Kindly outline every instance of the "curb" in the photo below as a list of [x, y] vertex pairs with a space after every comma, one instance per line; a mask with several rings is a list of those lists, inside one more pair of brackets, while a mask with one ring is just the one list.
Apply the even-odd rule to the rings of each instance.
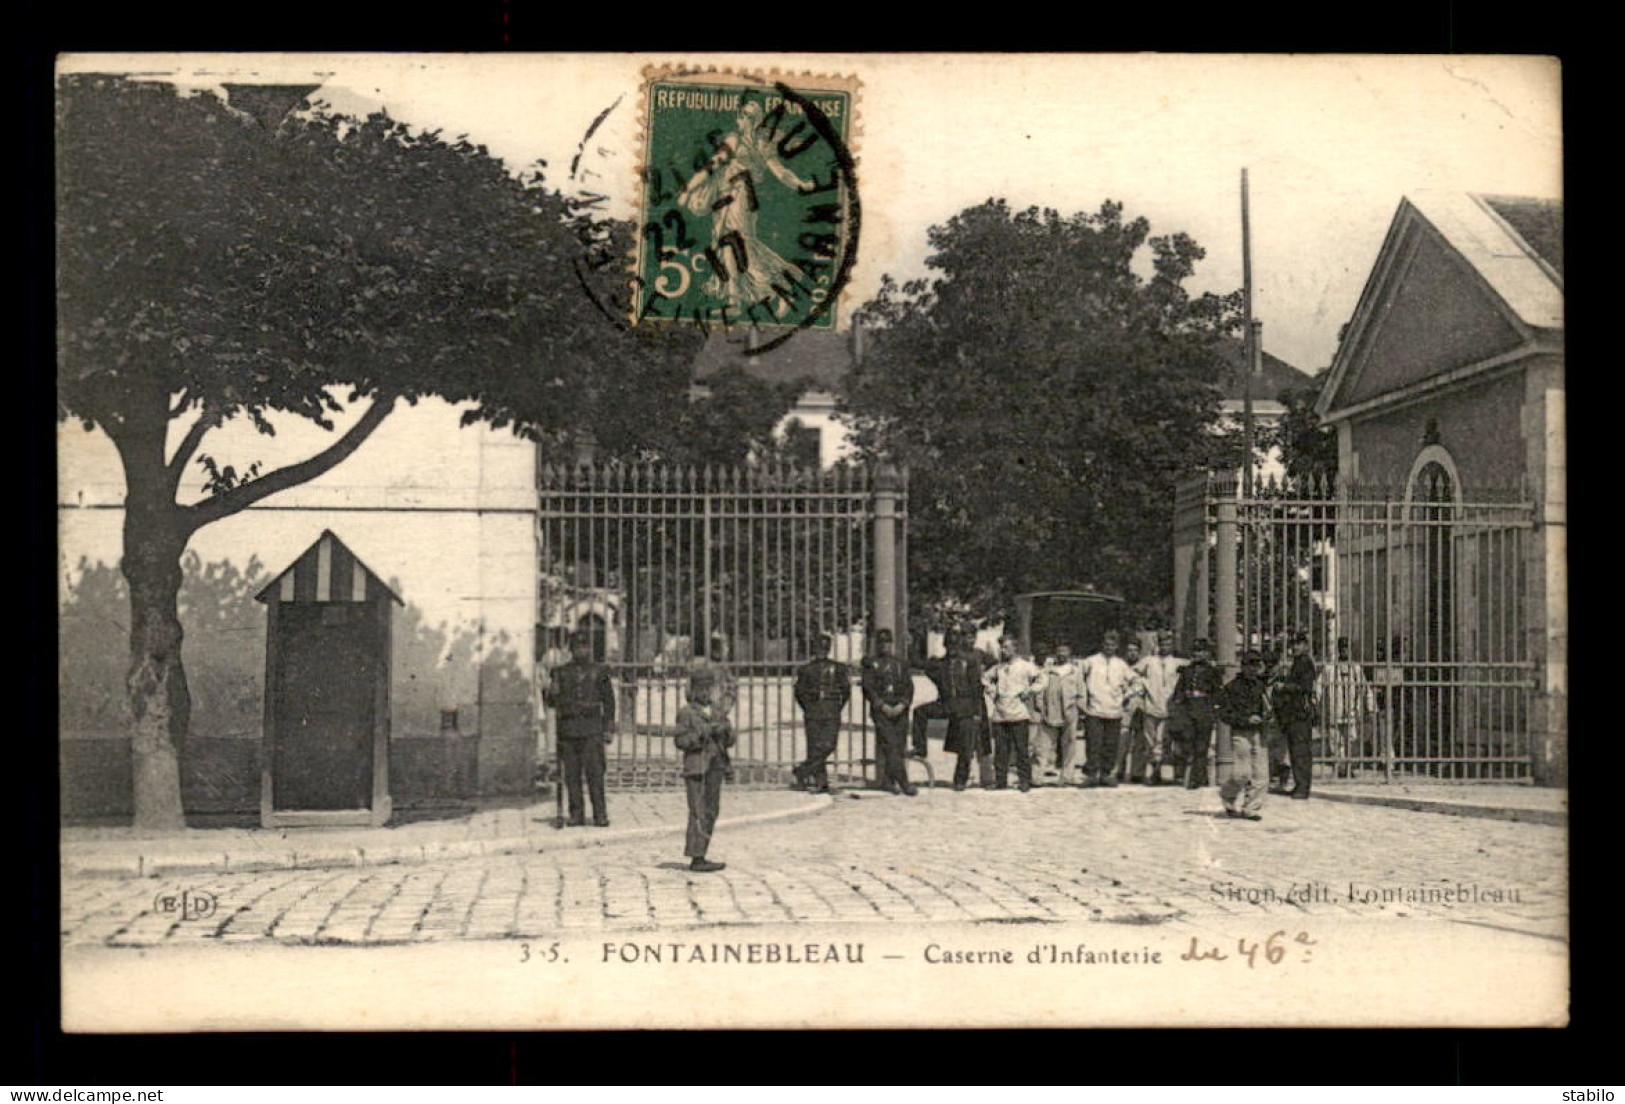
[[[664, 835], [681, 836], [681, 823], [616, 830], [605, 834], [548, 830], [549, 834], [488, 840], [466, 840], [395, 845], [371, 848], [349, 847], [276, 853], [226, 854], [197, 853], [160, 857], [137, 854], [94, 856], [75, 861], [69, 854], [62, 855], [61, 874], [65, 877], [110, 878], [124, 879], [191, 875], [345, 868], [367, 868], [455, 859], [605, 847], [625, 841]], [[720, 830], [812, 816], [834, 806], [834, 796], [812, 795], [794, 807], [719, 819], [715, 829]]]
[[1313, 799], [1364, 805], [1381, 806], [1415, 811], [1482, 819], [1492, 819], [1563, 827], [1567, 825], [1567, 810], [1516, 808], [1504, 806], [1478, 805], [1453, 801], [1395, 795], [1357, 794], [1340, 794], [1334, 791], [1313, 790]]

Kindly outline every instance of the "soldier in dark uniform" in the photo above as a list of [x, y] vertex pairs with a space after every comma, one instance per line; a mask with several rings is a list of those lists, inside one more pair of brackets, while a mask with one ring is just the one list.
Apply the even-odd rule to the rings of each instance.
[[955, 791], [963, 791], [968, 785], [972, 757], [978, 761], [980, 783], [986, 789], [993, 784], [991, 764], [987, 761], [992, 749], [986, 718], [986, 706], [982, 682], [983, 666], [981, 657], [974, 647], [972, 633], [961, 630], [943, 666], [943, 689], [949, 721], [945, 750], [957, 756], [953, 783]]
[[850, 673], [847, 667], [829, 658], [832, 640], [828, 634], [820, 633], [814, 642], [814, 658], [797, 669], [794, 695], [804, 714], [808, 758], [793, 768], [797, 788], [811, 787], [813, 792], [830, 793], [826, 762], [836, 749], [840, 718], [851, 695]]
[[1282, 731], [1290, 763], [1292, 786], [1288, 796], [1306, 801], [1310, 795], [1313, 759], [1313, 726], [1316, 714], [1315, 703], [1316, 667], [1309, 653], [1309, 639], [1307, 633], [1299, 632], [1292, 637], [1290, 662], [1283, 676], [1276, 680], [1271, 686], [1271, 706], [1276, 721]]
[[585, 823], [582, 783], [584, 774], [594, 812], [593, 825], [609, 827], [605, 789], [605, 745], [610, 741], [617, 699], [608, 668], [592, 660], [592, 642], [589, 633], [579, 631], [571, 639], [571, 660], [551, 673], [551, 684], [544, 693], [544, 703], [556, 712], [556, 733], [569, 810], [568, 826], [580, 826]]
[[862, 685], [876, 732], [881, 788], [915, 797], [917, 790], [908, 780], [905, 759], [905, 745], [908, 733], [909, 711], [913, 694], [913, 681], [906, 665], [893, 654], [893, 632], [883, 627], [875, 633], [875, 654], [865, 659], [862, 672]]
[[1179, 722], [1178, 728], [1183, 733], [1186, 768], [1185, 786], [1190, 790], [1208, 785], [1208, 754], [1217, 715], [1217, 699], [1222, 681], [1220, 672], [1211, 660], [1211, 646], [1206, 639], [1198, 639], [1193, 646], [1193, 660], [1180, 668], [1170, 706], [1171, 716], [1176, 716]]
[[928, 754], [928, 725], [931, 720], [948, 720], [946, 681], [946, 664], [958, 647], [959, 632], [951, 627], [944, 632], [945, 656], [927, 660], [923, 669], [937, 689], [937, 698], [913, 710], [912, 723], [912, 745], [911, 754], [917, 759], [926, 759]]

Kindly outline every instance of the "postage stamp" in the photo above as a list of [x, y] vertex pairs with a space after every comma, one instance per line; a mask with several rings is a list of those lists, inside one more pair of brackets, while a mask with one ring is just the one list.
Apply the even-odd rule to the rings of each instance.
[[670, 322], [725, 328], [739, 326], [834, 329], [839, 297], [856, 259], [861, 218], [853, 152], [858, 85], [855, 78], [647, 68], [641, 99], [643, 127], [632, 300], [634, 324]]

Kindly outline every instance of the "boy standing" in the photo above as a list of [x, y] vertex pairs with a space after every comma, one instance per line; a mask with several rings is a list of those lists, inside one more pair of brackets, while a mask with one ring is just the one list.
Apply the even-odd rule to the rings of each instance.
[[1264, 731], [1270, 715], [1263, 661], [1258, 652], [1249, 650], [1244, 657], [1241, 672], [1222, 689], [1219, 698], [1219, 716], [1230, 728], [1233, 762], [1232, 774], [1219, 789], [1227, 817], [1259, 821], [1269, 767]]
[[728, 748], [734, 744], [734, 733], [721, 702], [717, 701], [718, 674], [709, 664], [701, 663], [691, 669], [687, 703], [678, 710], [676, 746], [683, 751], [683, 772], [687, 799], [688, 817], [684, 854], [691, 859], [690, 869], [704, 874], [723, 870], [726, 864], [709, 861], [706, 856], [719, 811], [722, 784], [729, 767]]

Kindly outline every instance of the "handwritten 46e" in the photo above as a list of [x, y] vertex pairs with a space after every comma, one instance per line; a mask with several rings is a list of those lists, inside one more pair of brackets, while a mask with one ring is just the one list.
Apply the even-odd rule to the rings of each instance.
[[[1256, 941], [1251, 942], [1245, 937], [1238, 939], [1236, 956], [1246, 960], [1249, 968], [1256, 968], [1261, 952], [1266, 965], [1280, 965], [1288, 953], [1285, 931], [1276, 931], [1261, 943]], [[1180, 957], [1181, 961], [1195, 962], [1204, 961], [1224, 961], [1232, 956], [1215, 945], [1203, 949], [1198, 938], [1193, 936], [1189, 947]], [[1308, 963], [1312, 958], [1312, 952], [1308, 948], [1317, 944], [1306, 932], [1299, 931], [1290, 941], [1303, 948], [1301, 962]]]

